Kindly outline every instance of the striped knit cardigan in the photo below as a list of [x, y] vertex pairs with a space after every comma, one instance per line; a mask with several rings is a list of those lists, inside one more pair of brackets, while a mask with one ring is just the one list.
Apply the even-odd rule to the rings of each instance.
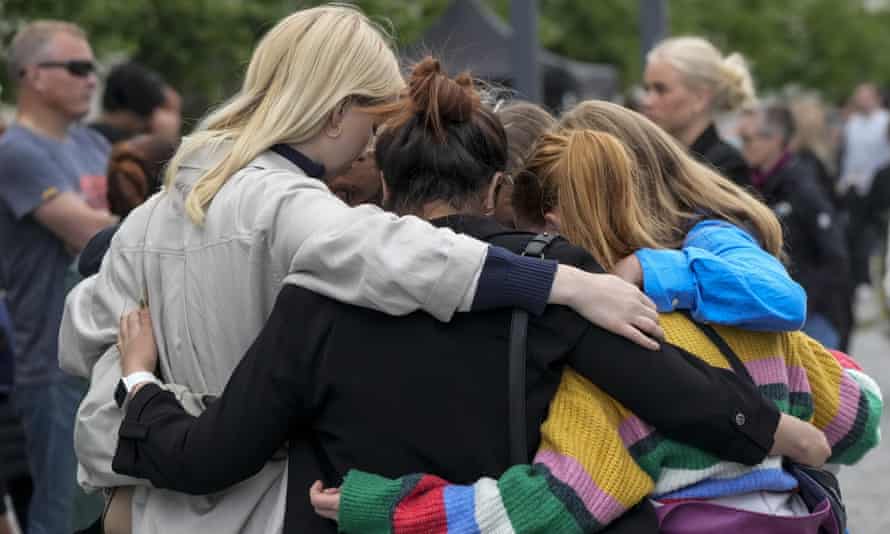
[[[597, 532], [642, 499], [651, 496], [661, 499], [695, 498], [706, 499], [757, 491], [792, 491], [797, 482], [782, 469], [780, 457], [770, 457], [756, 467], [723, 461], [695, 448], [667, 439], [575, 372], [566, 369], [542, 430], [542, 442], [532, 465], [513, 466], [497, 480], [485, 478], [467, 486], [451, 484], [432, 475], [411, 475], [394, 480], [352, 470], [344, 480], [339, 516], [341, 532], [409, 534], [469, 533], [568, 533]], [[801, 333], [759, 333], [723, 327], [716, 327], [747, 367], [763, 394], [775, 402], [779, 410], [813, 423], [824, 431], [833, 450], [830, 463], [853, 464], [877, 444], [882, 403], [881, 392], [873, 380], [859, 370], [842, 368], [837, 359], [815, 341]], [[729, 368], [728, 362], [700, 330], [681, 314], [666, 314], [660, 320], [669, 341], [715, 366]]]

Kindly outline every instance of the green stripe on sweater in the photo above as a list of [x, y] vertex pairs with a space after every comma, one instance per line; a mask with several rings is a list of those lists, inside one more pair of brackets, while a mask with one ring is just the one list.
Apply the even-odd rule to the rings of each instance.
[[[663, 468], [696, 469], [701, 470], [709, 468], [719, 463], [719, 459], [697, 448], [666, 439], [660, 436], [656, 432], [634, 446], [631, 451], [640, 467], [654, 480], [658, 480]], [[635, 452], [636, 447], [646, 441], [650, 442], [646, 445], [647, 453], [638, 456]]]
[[546, 476], [533, 476], [530, 465], [513, 466], [497, 480], [504, 507], [515, 532], [544, 532], [558, 534], [582, 534], [582, 530], [565, 504], [552, 492]]
[[[404, 492], [403, 479], [394, 480], [356, 470], [350, 470], [347, 474], [341, 487], [341, 500], [338, 516], [340, 532], [376, 534], [391, 534], [392, 511]], [[414, 479], [415, 484], [418, 479]]]
[[596, 519], [587, 508], [583, 501], [571, 487], [552, 475], [548, 467], [542, 464], [536, 464], [533, 468], [534, 471], [546, 477], [550, 490], [565, 506], [583, 532], [590, 533], [598, 532], [604, 527]]

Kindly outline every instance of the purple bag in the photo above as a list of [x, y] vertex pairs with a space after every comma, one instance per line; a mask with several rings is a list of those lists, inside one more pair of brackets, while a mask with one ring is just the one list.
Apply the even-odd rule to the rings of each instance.
[[715, 532], [728, 532], [768, 534], [841, 534], [827, 498], [808, 515], [802, 516], [778, 516], [734, 508], [705, 501], [692, 501], [669, 503], [657, 508], [656, 513], [659, 520], [659, 531], [663, 534], [711, 534]]
[[[846, 514], [841, 497], [837, 480], [830, 472], [786, 462], [784, 469], [798, 480], [800, 497], [811, 513], [803, 516], [780, 516], [745, 510], [705, 501], [686, 501], [666, 504], [656, 509], [660, 525], [660, 531], [664, 534], [691, 534], [719, 532], [723, 529], [737, 529], [736, 532], [755, 532], [759, 534], [841, 534], [845, 529]], [[711, 326], [692, 322], [709, 338], [727, 359], [736, 373], [748, 379], [753, 384], [757, 384], [733, 350]]]

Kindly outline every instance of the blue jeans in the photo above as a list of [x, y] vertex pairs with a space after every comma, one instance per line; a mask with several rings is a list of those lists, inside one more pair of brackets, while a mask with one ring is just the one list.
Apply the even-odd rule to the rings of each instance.
[[840, 339], [838, 332], [829, 320], [822, 314], [815, 313], [809, 315], [802, 330], [807, 334], [818, 341], [824, 346], [829, 349], [837, 349], [839, 345]]
[[27, 530], [28, 534], [55, 534], [71, 532], [72, 501], [74, 496], [76, 473], [76, 462], [73, 443], [74, 422], [77, 408], [83, 395], [83, 384], [77, 379], [59, 376], [49, 383], [30, 385], [16, 385], [15, 403], [24, 428], [34, 489], [30, 506]]

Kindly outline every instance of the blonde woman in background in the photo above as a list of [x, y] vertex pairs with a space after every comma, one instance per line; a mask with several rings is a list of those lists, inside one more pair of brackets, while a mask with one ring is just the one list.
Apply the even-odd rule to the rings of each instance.
[[795, 125], [795, 134], [791, 142], [791, 148], [799, 158], [812, 167], [819, 178], [819, 182], [836, 208], [840, 208], [840, 199], [836, 191], [837, 179], [837, 147], [832, 145], [831, 134], [828, 127], [825, 105], [817, 95], [808, 95], [804, 94], [789, 98], [789, 108], [793, 116]]
[[255, 48], [241, 91], [202, 121], [196, 132], [184, 140], [168, 169], [165, 191], [131, 212], [117, 233], [97, 275], [82, 282], [68, 296], [60, 334], [60, 363], [67, 372], [91, 379], [90, 389], [78, 412], [75, 431], [80, 483], [89, 490], [131, 486], [131, 504], [124, 493], [111, 501], [116, 531], [171, 534], [179, 532], [272, 533], [282, 529], [287, 475], [283, 458], [274, 459], [249, 481], [209, 498], [153, 489], [147, 481], [115, 475], [111, 467], [123, 403], [135, 386], [158, 378], [120, 368], [116, 340], [120, 315], [138, 304], [150, 302], [160, 351], [160, 374], [192, 413], [202, 412], [207, 396], [218, 394], [271, 311], [282, 283], [299, 285], [338, 300], [399, 315], [422, 309], [444, 321], [458, 311], [518, 305], [537, 313], [550, 301], [574, 306], [583, 316], [652, 348], [658, 344], [643, 333], [660, 334], [653, 304], [637, 289], [613, 276], [592, 275], [539, 260], [531, 261], [410, 217], [399, 218], [370, 205], [351, 209], [328, 191], [325, 181], [344, 172], [367, 146], [381, 115], [405, 86], [386, 35], [354, 7], [326, 6], [296, 12], [273, 27]]
[[723, 175], [742, 186], [751, 185], [750, 171], [740, 152], [720, 138], [714, 122], [719, 114], [738, 111], [755, 100], [755, 88], [746, 61], [742, 55], [735, 53], [725, 57], [713, 44], [700, 37], [684, 36], [665, 40], [648, 53], [644, 75], [645, 96], [643, 100], [643, 113], [686, 146], [696, 158], [713, 166]]

